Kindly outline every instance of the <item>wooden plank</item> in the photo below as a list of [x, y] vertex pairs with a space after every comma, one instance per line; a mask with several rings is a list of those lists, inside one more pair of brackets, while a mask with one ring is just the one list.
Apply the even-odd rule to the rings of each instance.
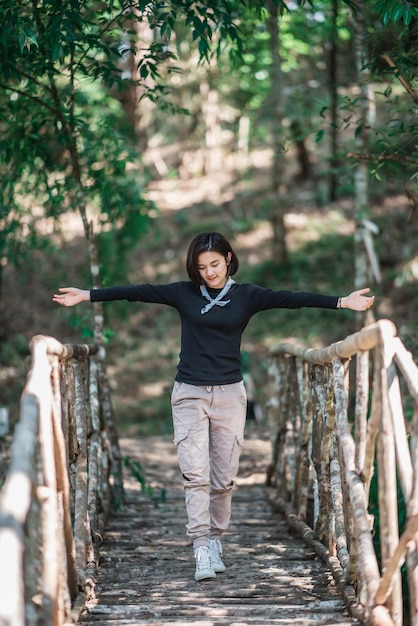
[[267, 434], [258, 432], [261, 426], [254, 426], [248, 434], [233, 500], [231, 526], [223, 541], [226, 571], [213, 580], [196, 582], [194, 578], [194, 561], [192, 548], [185, 534], [186, 515], [183, 500], [183, 490], [174, 447], [170, 440], [156, 437], [137, 442], [120, 440], [123, 453], [139, 461], [146, 471], [147, 482], [163, 484], [167, 490], [167, 500], [163, 503], [147, 499], [129, 475], [125, 480], [128, 507], [119, 514], [110, 516], [103, 546], [95, 599], [90, 600], [80, 619], [81, 624], [100, 624], [105, 626], [141, 623], [156, 626], [193, 624], [201, 626], [259, 626], [291, 623], [297, 626], [332, 624], [340, 626], [355, 626], [344, 610], [342, 599], [329, 572], [300, 538], [290, 534], [287, 522], [272, 511], [266, 495], [263, 467], [267, 468], [271, 453], [271, 445]]

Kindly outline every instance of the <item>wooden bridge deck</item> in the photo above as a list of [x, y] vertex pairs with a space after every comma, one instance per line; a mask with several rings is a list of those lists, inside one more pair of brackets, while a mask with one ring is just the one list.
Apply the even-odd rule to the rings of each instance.
[[194, 582], [194, 555], [185, 533], [186, 519], [183, 492], [174, 447], [169, 437], [120, 440], [123, 454], [139, 461], [146, 470], [148, 480], [154, 487], [157, 500], [160, 486], [167, 489], [166, 503], [154, 502], [142, 494], [139, 483], [127, 473], [125, 479], [127, 509], [110, 517], [104, 542], [95, 599], [90, 601], [79, 621], [84, 624], [119, 625], [148, 624], [153, 626], [176, 625], [201, 626], [260, 626], [292, 624], [296, 626], [327, 625], [354, 626], [355, 622], [347, 616], [337, 590], [323, 563], [306, 547], [302, 540], [291, 534], [285, 520], [272, 513], [264, 489], [265, 470], [270, 457], [270, 443], [258, 425], [251, 424], [247, 431], [247, 440], [240, 467], [240, 473], [233, 499], [232, 524], [223, 541], [227, 570], [214, 580]]

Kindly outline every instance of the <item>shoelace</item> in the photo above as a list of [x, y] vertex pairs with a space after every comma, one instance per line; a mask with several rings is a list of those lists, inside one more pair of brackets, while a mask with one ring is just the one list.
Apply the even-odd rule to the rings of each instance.
[[223, 551], [221, 541], [218, 539], [211, 539], [212, 544], [215, 549], [216, 552], [219, 556], [222, 555]]
[[198, 569], [205, 568], [210, 564], [209, 552], [209, 548], [203, 549], [206, 547], [202, 547], [196, 551], [196, 555], [197, 565]]

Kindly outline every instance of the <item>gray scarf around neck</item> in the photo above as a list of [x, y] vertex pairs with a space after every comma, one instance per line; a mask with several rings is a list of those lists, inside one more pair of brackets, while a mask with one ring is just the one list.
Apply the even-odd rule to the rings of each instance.
[[228, 280], [223, 288], [215, 298], [211, 298], [205, 285], [200, 285], [201, 294], [210, 302], [200, 310], [202, 315], [208, 312], [215, 305], [223, 307], [231, 301], [229, 300], [221, 300], [226, 295], [230, 288], [235, 282], [232, 278], [228, 277]]

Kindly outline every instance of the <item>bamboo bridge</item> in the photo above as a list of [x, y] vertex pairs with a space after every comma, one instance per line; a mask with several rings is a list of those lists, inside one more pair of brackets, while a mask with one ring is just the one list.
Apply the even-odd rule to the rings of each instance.
[[118, 439], [104, 362], [95, 346], [62, 344], [52, 337], [36, 336], [31, 341], [31, 367], [21, 399], [20, 419], [15, 429], [10, 467], [0, 494], [0, 626], [62, 626], [72, 624], [128, 625], [263, 626], [281, 624], [418, 626], [418, 368], [389, 320], [381, 320], [321, 350], [284, 342], [270, 350], [268, 421], [264, 424], [248, 423], [246, 443], [233, 499], [232, 523], [224, 541], [226, 571], [210, 581], [194, 582], [194, 560], [184, 527], [186, 522], [182, 487], [172, 442], [168, 438]]

